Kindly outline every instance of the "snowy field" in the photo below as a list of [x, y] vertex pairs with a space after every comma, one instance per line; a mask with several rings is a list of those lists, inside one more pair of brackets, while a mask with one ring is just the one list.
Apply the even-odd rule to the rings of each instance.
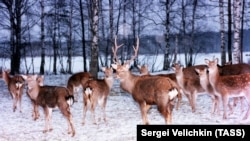
[[[99, 120], [97, 126], [92, 123], [90, 110], [87, 113], [86, 122], [84, 126], [82, 125], [83, 109], [82, 95], [80, 95], [80, 100], [71, 107], [74, 125], [76, 132], [74, 138], [67, 134], [67, 123], [59, 110], [55, 109], [52, 115], [52, 121], [53, 131], [46, 133], [41, 133], [45, 125], [44, 115], [42, 110], [40, 107], [40, 117], [36, 122], [32, 118], [32, 107], [30, 99], [27, 97], [26, 93], [23, 94], [22, 105], [22, 113], [19, 112], [19, 106], [16, 112], [12, 112], [12, 99], [3, 80], [1, 78], [0, 85], [0, 130], [0, 141], [24, 141], [28, 140], [37, 141], [80, 141], [84, 140], [103, 141], [136, 141], [136, 127], [138, 124], [142, 124], [142, 121], [139, 108], [130, 95], [122, 91], [119, 86], [119, 81], [115, 79], [115, 84], [113, 85], [112, 90], [108, 98], [106, 110], [107, 120], [109, 120], [105, 124], [103, 120]], [[229, 115], [227, 120], [222, 120], [222, 106], [220, 107], [221, 115], [211, 115], [210, 113], [212, 104], [211, 99], [208, 95], [199, 95], [196, 102], [197, 106], [197, 109], [195, 113], [191, 113], [191, 108], [185, 96], [184, 95], [179, 110], [174, 109], [173, 114], [173, 124], [183, 124], [187, 125], [202, 124], [214, 124], [212, 125], [221, 124], [250, 124], [250, 117], [246, 120], [241, 120], [245, 114], [247, 106], [245, 101], [244, 106], [245, 108], [242, 114], [240, 107], [242, 106], [238, 103], [233, 114]], [[43, 84], [50, 85], [65, 86], [70, 75], [45, 75], [45, 83]], [[149, 110], [148, 117], [151, 124], [165, 124], [163, 117], [160, 115], [155, 106], [154, 106]], [[96, 113], [96, 119], [101, 118], [100, 108], [97, 106]], [[203, 58], [198, 60], [204, 61]], [[165, 72], [157, 72], [161, 74]], [[212, 57], [206, 57], [210, 59]]]

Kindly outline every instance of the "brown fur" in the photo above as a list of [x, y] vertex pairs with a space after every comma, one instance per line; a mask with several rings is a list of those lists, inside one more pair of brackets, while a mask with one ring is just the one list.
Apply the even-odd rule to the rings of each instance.
[[207, 59], [205, 59], [205, 63], [207, 64], [209, 73], [209, 81], [217, 95], [222, 98], [223, 106], [224, 115], [223, 113], [223, 119], [227, 119], [227, 110], [226, 110], [228, 103], [230, 97], [238, 97], [243, 96], [247, 99], [248, 105], [248, 109], [243, 119], [247, 119], [250, 113], [250, 73], [241, 74], [235, 75], [230, 75], [224, 76], [220, 75], [218, 67], [218, 58], [215, 59], [211, 61]]
[[[185, 69], [181, 66], [179, 64], [175, 64], [173, 67], [174, 71], [175, 69], [176, 79], [179, 85], [182, 89], [186, 95], [190, 103], [192, 110], [192, 112], [195, 112], [196, 110], [196, 99], [199, 93], [200, 94], [205, 94], [206, 92], [202, 87], [200, 83], [199, 78], [195, 71], [195, 66], [192, 66], [190, 69], [189, 67]], [[199, 68], [198, 66], [197, 68]]]
[[[31, 99], [32, 104], [33, 108], [32, 115], [33, 119], [36, 120], [40, 117], [40, 114], [38, 110], [38, 105], [35, 104], [34, 100]], [[37, 75], [37, 81], [40, 86], [43, 86], [44, 84], [44, 76], [43, 75], [39, 75], [38, 77]], [[29, 96], [28, 92], [30, 91], [27, 91], [27, 95]]]
[[78, 95], [80, 87], [82, 87], [83, 90], [84, 88], [84, 86], [89, 79], [93, 77], [92, 76], [89, 72], [79, 72], [77, 73], [76, 73], [70, 76], [67, 83], [67, 87], [70, 93], [70, 94], [74, 96], [74, 101], [77, 102], [78, 100], [79, 95], [78, 97]]
[[68, 134], [72, 133], [72, 136], [76, 135], [75, 134], [75, 130], [73, 126], [72, 117], [70, 110], [70, 106], [67, 101], [68, 100], [72, 99], [73, 101], [73, 97], [70, 94], [67, 88], [63, 87], [55, 86], [40, 86], [37, 80], [37, 75], [31, 75], [29, 76], [23, 75], [28, 84], [28, 91], [27, 93], [36, 106], [37, 105], [38, 105], [42, 107], [44, 111], [45, 117], [45, 126], [44, 133], [52, 130], [51, 123], [52, 112], [52, 108], [58, 107], [63, 115], [67, 120], [68, 124]]
[[109, 95], [111, 88], [113, 84], [113, 69], [111, 68], [107, 68], [103, 67], [102, 70], [104, 73], [105, 74], [104, 79], [93, 79], [88, 81], [85, 85], [85, 90], [83, 96], [84, 109], [83, 110], [83, 122], [81, 123], [85, 124], [85, 119], [87, 110], [89, 104], [91, 107], [92, 119], [94, 124], [96, 124], [95, 115], [95, 109], [97, 104], [99, 104], [101, 106], [103, 114], [103, 118], [106, 123], [106, 116], [105, 109], [108, 95]]
[[[122, 65], [112, 64], [112, 66], [116, 71], [116, 76], [120, 81], [120, 87], [127, 92], [131, 94], [132, 94], [133, 99], [139, 104], [143, 121], [144, 124], [149, 124], [148, 118], [147, 117], [147, 113], [151, 105], [157, 105], [157, 107], [160, 113], [161, 113], [165, 120], [166, 124], [171, 124], [172, 122], [172, 112], [174, 105], [174, 100], [176, 97], [177, 93], [179, 93], [179, 88], [175, 87], [175, 83], [170, 79], [166, 77], [154, 76], [147, 75], [141, 76], [137, 76], [133, 74], [129, 71], [129, 65], [127, 64]], [[171, 97], [170, 94], [173, 90], [177, 90], [177, 91], [174, 97]]]
[[[175, 82], [176, 87], [178, 87], [181, 93], [178, 93], [177, 98], [178, 98], [178, 102], [176, 108], [176, 110], [178, 110], [181, 104], [182, 97], [182, 93], [183, 95], [184, 93], [180, 87], [177, 82], [175, 73], [169, 73], [167, 74], [163, 74], [151, 75], [152, 76], [159, 76], [166, 77], [170, 78], [173, 82]], [[140, 74], [143, 75], [150, 75], [150, 72], [149, 74], [148, 67], [147, 65], [141, 65], [143, 66], [137, 65], [139, 69]]]
[[24, 86], [24, 78], [23, 80], [22, 76], [17, 75], [13, 76], [10, 76], [9, 73], [11, 71], [7, 70], [2, 70], [2, 75], [3, 79], [8, 87], [9, 92], [13, 99], [13, 111], [15, 112], [17, 108], [17, 103], [19, 103], [20, 112], [22, 112], [21, 104]]

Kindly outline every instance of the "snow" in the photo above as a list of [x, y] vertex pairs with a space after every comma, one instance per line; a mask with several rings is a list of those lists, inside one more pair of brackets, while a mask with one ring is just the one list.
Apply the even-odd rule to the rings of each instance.
[[[12, 109], [12, 99], [9, 93], [6, 85], [2, 79], [0, 85], [1, 90], [0, 95], [0, 141], [21, 141], [28, 140], [39, 141], [43, 140], [54, 141], [86, 140], [105, 141], [136, 141], [136, 128], [138, 124], [142, 124], [142, 121], [139, 108], [137, 104], [133, 99], [130, 94], [124, 92], [120, 89], [118, 80], [115, 81], [107, 101], [106, 111], [107, 123], [102, 120], [98, 120], [97, 125], [93, 124], [90, 111], [87, 112], [86, 121], [85, 125], [82, 125], [83, 111], [83, 106], [82, 95], [80, 95], [80, 100], [72, 105], [71, 110], [73, 122], [76, 132], [75, 136], [71, 137], [67, 132], [67, 122], [58, 109], [53, 109], [52, 120], [53, 131], [46, 133], [41, 132], [44, 128], [45, 124], [44, 114], [42, 108], [39, 108], [40, 117], [38, 120], [34, 121], [32, 117], [32, 107], [31, 102], [25, 92], [22, 99], [22, 113], [19, 112], [19, 106], [15, 113]], [[224, 120], [222, 118], [223, 110], [220, 104], [220, 114], [210, 115], [212, 103], [210, 96], [205, 94], [206, 95], [199, 95], [196, 102], [197, 108], [196, 112], [192, 113], [191, 108], [187, 99], [184, 95], [179, 110], [173, 109], [173, 124], [183, 124], [187, 125], [202, 124], [206, 125], [210, 124], [214, 125], [219, 124], [250, 124], [250, 117], [246, 120], [242, 120], [242, 119], [246, 112], [247, 104], [244, 100], [244, 110], [242, 114], [240, 107], [241, 107], [239, 102], [235, 108], [234, 113], [228, 116], [228, 119]], [[45, 80], [44, 84], [49, 85], [65, 86], [70, 75], [45, 75]], [[150, 124], [165, 124], [164, 120], [157, 110], [156, 106], [153, 106], [149, 111], [148, 116]], [[96, 119], [102, 119], [102, 113], [100, 107], [97, 105], [96, 112]], [[203, 61], [205, 59], [197, 59]]]

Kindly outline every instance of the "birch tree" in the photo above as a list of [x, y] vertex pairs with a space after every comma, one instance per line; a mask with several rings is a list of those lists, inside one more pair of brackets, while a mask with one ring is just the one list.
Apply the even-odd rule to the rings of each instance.
[[241, 24], [241, 0], [234, 0], [233, 3], [233, 12], [234, 18], [233, 16], [234, 22], [233, 20], [234, 24], [233, 22], [234, 28], [234, 39], [233, 50], [234, 48], [233, 53], [234, 63], [236, 64], [240, 63], [242, 58], [241, 53], [241, 49], [240, 45], [241, 40], [240, 36]]
[[98, 50], [99, 52], [98, 43], [98, 29], [99, 9], [98, 0], [90, 0], [90, 4], [91, 12], [90, 10], [91, 16], [91, 23], [90, 21], [92, 37], [91, 46], [91, 53], [90, 68], [90, 72], [93, 76], [97, 78], [98, 76]]

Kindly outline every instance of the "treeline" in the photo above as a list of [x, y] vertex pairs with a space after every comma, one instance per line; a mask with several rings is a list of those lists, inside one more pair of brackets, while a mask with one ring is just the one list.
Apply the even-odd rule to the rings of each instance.
[[[195, 46], [193, 46], [194, 53], [211, 53], [220, 52], [220, 32], [200, 32], [195, 34]], [[162, 36], [158, 36], [149, 35], [145, 36], [140, 36], [140, 49], [139, 53], [144, 55], [147, 54], [149, 55], [164, 54], [165, 50], [165, 42]], [[36, 41], [29, 43], [22, 43], [21, 50], [22, 57], [37, 57], [41, 55], [41, 50], [40, 41]], [[181, 40], [181, 36], [175, 35], [170, 35], [170, 43], [171, 47], [170, 52], [173, 53], [177, 49], [179, 53], [185, 53], [185, 45], [184, 47]], [[112, 45], [107, 43], [107, 38], [103, 40], [99, 41], [99, 54], [103, 56], [108, 56], [112, 53], [111, 49]], [[3, 58], [10, 58], [11, 53], [8, 40], [0, 43], [0, 56]], [[247, 37], [250, 37], [250, 30], [244, 30], [243, 51], [250, 51], [250, 40], [247, 39]], [[72, 50], [73, 52], [73, 56], [82, 56], [82, 41], [75, 41], [74, 46]], [[133, 36], [129, 36], [128, 40], [124, 44], [125, 54], [133, 54], [132, 50], [133, 42]], [[67, 50], [67, 42], [62, 42], [59, 47], [59, 54], [62, 56], [67, 56], [68, 51]], [[45, 51], [46, 56], [53, 56], [53, 51], [52, 42], [46, 41], [45, 46], [46, 50]], [[86, 41], [86, 52], [89, 56], [91, 53], [90, 51], [91, 47], [91, 41]], [[123, 43], [124, 40], [118, 40], [118, 42]], [[177, 38], [179, 38], [179, 43], [176, 43]], [[110, 46], [107, 51], [106, 46]]]

